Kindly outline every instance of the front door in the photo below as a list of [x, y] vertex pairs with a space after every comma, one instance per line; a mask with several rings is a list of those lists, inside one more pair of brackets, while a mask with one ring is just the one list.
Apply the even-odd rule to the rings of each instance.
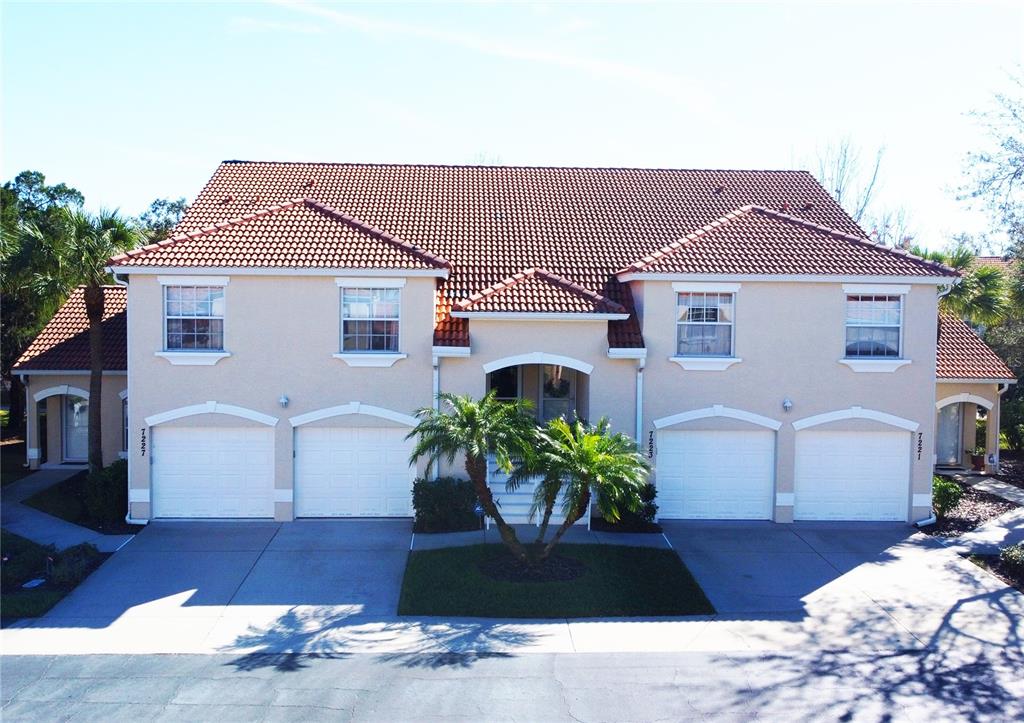
[[957, 465], [961, 463], [962, 432], [962, 416], [963, 405], [959, 403], [953, 403], [941, 408], [938, 413], [938, 429], [936, 445], [937, 465]]
[[570, 421], [576, 410], [576, 371], [563, 366], [549, 365], [544, 365], [542, 373], [541, 406], [541, 421], [547, 422], [560, 416]]
[[67, 394], [64, 398], [63, 417], [63, 433], [64, 461], [85, 461], [88, 457], [88, 416], [89, 403], [87, 399]]

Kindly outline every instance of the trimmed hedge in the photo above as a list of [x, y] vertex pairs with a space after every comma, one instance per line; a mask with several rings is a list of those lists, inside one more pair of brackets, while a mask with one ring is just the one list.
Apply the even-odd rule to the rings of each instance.
[[480, 530], [481, 518], [474, 512], [478, 501], [473, 486], [469, 481], [451, 477], [444, 477], [437, 480], [417, 479], [413, 487], [413, 506], [415, 511], [414, 532], [435, 533]]
[[106, 527], [115, 527], [123, 525], [128, 511], [128, 494], [127, 461], [119, 460], [87, 477], [84, 487], [84, 502], [90, 517]]

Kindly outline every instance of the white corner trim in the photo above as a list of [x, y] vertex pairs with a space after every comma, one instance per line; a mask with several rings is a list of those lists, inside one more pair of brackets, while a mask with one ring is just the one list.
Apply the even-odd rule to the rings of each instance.
[[352, 402], [343, 405], [320, 409], [304, 414], [289, 418], [290, 426], [295, 427], [333, 417], [358, 414], [377, 417], [409, 426], [416, 426], [419, 421], [416, 417], [393, 410], [356, 402]]
[[882, 358], [876, 359], [868, 358], [864, 359], [850, 358], [838, 359], [839, 363], [847, 366], [853, 371], [859, 373], [892, 373], [904, 366], [911, 364], [911, 360], [905, 359], [888, 359]]
[[653, 423], [656, 429], [660, 429], [685, 422], [712, 417], [722, 417], [740, 420], [777, 431], [781, 428], [782, 422], [768, 417], [743, 410], [717, 405], [709, 407], [692, 410], [654, 420]]
[[46, 388], [39, 391], [33, 394], [33, 399], [37, 402], [49, 397], [59, 395], [73, 395], [85, 399], [89, 399], [89, 391], [65, 384]]
[[391, 367], [398, 361], [407, 358], [408, 355], [404, 353], [387, 353], [365, 352], [360, 352], [356, 353], [338, 353], [332, 354], [333, 358], [339, 359], [345, 362], [349, 367]]
[[932, 503], [932, 497], [931, 493], [915, 493], [912, 497], [912, 507], [931, 507]]
[[993, 407], [993, 402], [982, 397], [969, 393], [966, 392], [947, 397], [937, 401], [935, 405], [937, 410], [954, 403], [973, 403], [991, 411]]
[[502, 368], [527, 364], [545, 364], [568, 367], [589, 375], [593, 370], [593, 365], [580, 360], [565, 356], [541, 352], [531, 352], [502, 358], [482, 364], [483, 372], [489, 373]]
[[150, 488], [128, 488], [128, 498], [129, 502], [133, 502], [146, 503], [150, 502]]
[[835, 421], [858, 418], [876, 421], [909, 431], [915, 431], [921, 426], [917, 422], [886, 413], [857, 406], [848, 409], [838, 410], [811, 416], [792, 422], [794, 429], [799, 430]]
[[173, 365], [202, 366], [211, 366], [216, 364], [221, 359], [231, 356], [231, 352], [208, 352], [174, 351], [157, 351], [154, 356], [166, 359]]
[[715, 282], [686, 282], [678, 281], [672, 283], [672, 289], [676, 292], [709, 292], [732, 293], [738, 292], [741, 287], [741, 283]]
[[123, 450], [118, 452], [118, 458], [122, 460], [127, 460], [128, 456], [128, 452]]
[[40, 457], [41, 450], [38, 448], [27, 448], [27, 460], [38, 460]]
[[536, 312], [488, 312], [454, 311], [450, 313], [453, 318], [472, 319], [483, 319], [509, 321], [561, 321], [572, 322], [595, 321], [622, 320], [628, 319], [630, 315], [626, 313], [558, 313]]
[[790, 507], [794, 506], [795, 500], [795, 493], [776, 493], [775, 506], [780, 507]]
[[620, 348], [610, 347], [608, 350], [608, 357], [612, 359], [646, 359], [647, 353], [647, 348]]
[[294, 496], [294, 489], [283, 489], [275, 488], [273, 491], [274, 502], [287, 503], [293, 502]]
[[361, 288], [403, 288], [406, 284], [406, 278], [372, 277], [335, 277], [334, 281], [338, 287]]
[[157, 275], [158, 283], [162, 286], [226, 286], [229, 282], [229, 276], [187, 275]]
[[279, 420], [275, 417], [242, 407], [211, 401], [205, 403], [186, 406], [149, 416], [144, 419], [147, 426], [154, 426], [181, 418], [203, 414], [222, 414], [239, 417], [271, 426], [276, 426]]
[[897, 295], [907, 295], [910, 291], [910, 284], [871, 284], [849, 283], [843, 285], [843, 291], [848, 294], [874, 294]]
[[734, 364], [742, 362], [742, 358], [730, 357], [687, 357], [673, 356], [668, 359], [677, 364], [686, 370], [693, 371], [720, 371], [725, 370]]
[[467, 346], [432, 346], [432, 356], [439, 357], [467, 357], [471, 356], [471, 347]]
[[128, 392], [127, 388], [123, 390], [118, 394], [118, 395], [121, 400], [125, 400], [128, 396]]

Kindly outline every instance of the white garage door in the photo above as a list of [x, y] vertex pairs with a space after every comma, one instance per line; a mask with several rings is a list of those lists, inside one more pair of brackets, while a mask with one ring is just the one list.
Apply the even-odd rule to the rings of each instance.
[[870, 432], [802, 431], [796, 435], [795, 488], [794, 518], [800, 520], [825, 520], [906, 521], [909, 492], [910, 444], [908, 432]]
[[657, 501], [659, 518], [706, 519], [770, 519], [772, 515], [774, 470], [774, 433], [770, 431], [663, 431], [658, 434], [657, 459]]
[[298, 428], [296, 435], [295, 512], [298, 517], [393, 516], [412, 516], [411, 492], [415, 471], [408, 462], [414, 441], [404, 439], [409, 430], [402, 428], [364, 428], [360, 427], [310, 428]]
[[152, 433], [152, 486], [153, 516], [165, 518], [185, 517], [226, 518], [273, 517], [274, 443], [273, 430], [266, 428], [176, 427], [155, 427]]

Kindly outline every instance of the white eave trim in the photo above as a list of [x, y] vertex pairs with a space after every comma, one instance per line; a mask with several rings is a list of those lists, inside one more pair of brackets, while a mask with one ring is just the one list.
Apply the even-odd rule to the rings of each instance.
[[205, 403], [182, 407], [146, 417], [145, 422], [147, 426], [155, 426], [170, 421], [186, 417], [204, 414], [222, 414], [246, 419], [270, 426], [276, 426], [278, 418], [249, 409], [233, 405], [221, 403], [214, 401], [209, 401]]
[[37, 402], [52, 396], [63, 395], [73, 395], [85, 399], [89, 399], [89, 393], [87, 390], [65, 384], [46, 388], [34, 393], [32, 398]]
[[471, 356], [471, 346], [432, 346], [432, 356], [437, 357], [467, 357]]
[[993, 402], [980, 396], [965, 392], [940, 399], [936, 402], [935, 406], [937, 410], [954, 403], [972, 403], [983, 407], [989, 411], [995, 406]]
[[640, 348], [622, 348], [610, 347], [607, 354], [610, 359], [646, 359], [647, 353], [647, 349], [642, 347]]
[[895, 295], [905, 295], [909, 293], [910, 289], [910, 284], [851, 284], [843, 284], [843, 291], [848, 294], [872, 294]]
[[370, 367], [387, 368], [392, 366], [398, 361], [407, 358], [408, 354], [402, 353], [357, 352], [351, 353], [334, 353], [332, 357], [343, 361], [350, 367]]
[[866, 283], [891, 285], [896, 284], [921, 284], [941, 286], [948, 285], [954, 282], [954, 278], [945, 276], [881, 276], [833, 275], [824, 274], [810, 275], [784, 274], [710, 274], [638, 272], [629, 271], [615, 275], [620, 282], [639, 281], [696, 282], [784, 282], [807, 283]]
[[346, 276], [344, 277], [337, 277], [333, 280], [338, 287], [359, 288], [404, 288], [407, 279], [392, 277], [352, 276]]
[[528, 364], [546, 364], [571, 368], [589, 375], [593, 372], [593, 365], [570, 357], [542, 352], [533, 352], [524, 354], [506, 357], [482, 364], [483, 372], [488, 373], [507, 367]]
[[735, 293], [739, 291], [741, 287], [741, 283], [711, 282], [672, 282], [672, 289], [677, 292], [707, 292], [730, 293]]
[[948, 378], [936, 377], [936, 384], [976, 384], [980, 385], [1005, 384], [1016, 384], [1018, 380], [1014, 379], [986, 378]]
[[416, 426], [419, 420], [413, 416], [393, 410], [356, 402], [351, 402], [347, 404], [321, 409], [289, 418], [290, 426], [295, 427], [333, 417], [351, 415], [366, 415], [385, 419], [409, 426]]
[[159, 284], [163, 286], [225, 286], [229, 284], [229, 276], [199, 275], [158, 275], [157, 279]]
[[687, 371], [723, 371], [735, 364], [742, 362], [742, 358], [732, 357], [689, 357], [673, 356], [668, 359], [677, 364]]
[[911, 364], [911, 360], [905, 359], [891, 359], [881, 358], [877, 359], [869, 358], [845, 358], [837, 360], [839, 363], [847, 366], [856, 373], [892, 373], [904, 366]]
[[781, 428], [782, 422], [768, 417], [743, 410], [728, 407], [721, 405], [712, 405], [714, 406], [689, 411], [654, 420], [653, 423], [656, 429], [660, 429], [682, 423], [700, 419], [716, 417], [730, 418], [740, 420], [777, 431]]
[[486, 312], [454, 311], [450, 315], [454, 318], [469, 319], [486, 319], [510, 321], [603, 321], [628, 319], [630, 315], [626, 313], [554, 313], [532, 312]]
[[211, 267], [197, 268], [131, 266], [106, 266], [106, 271], [113, 274], [159, 275], [164, 274], [179, 275], [186, 271], [189, 275], [206, 277], [219, 275], [238, 276], [302, 276], [335, 277], [342, 275], [349, 275], [365, 277], [395, 277], [397, 273], [405, 277], [430, 277], [447, 279], [449, 275], [448, 269], [396, 269], [320, 268], [291, 268]]
[[[87, 376], [91, 374], [91, 371], [87, 369], [79, 370], [55, 370], [17, 369], [13, 369], [12, 375], [21, 377], [30, 376], [59, 376], [82, 375]], [[127, 372], [123, 370], [103, 370], [103, 376], [126, 376]], [[1006, 383], [1002, 379], [1000, 383]]]
[[166, 359], [173, 365], [196, 366], [211, 366], [216, 364], [222, 359], [231, 356], [231, 352], [221, 351], [223, 352], [164, 351], [155, 352], [155, 356]]
[[920, 425], [914, 421], [878, 411], [855, 406], [850, 408], [816, 415], [792, 422], [794, 429], [799, 430], [832, 422], [849, 419], [866, 419], [875, 421], [909, 431], [917, 431]]

